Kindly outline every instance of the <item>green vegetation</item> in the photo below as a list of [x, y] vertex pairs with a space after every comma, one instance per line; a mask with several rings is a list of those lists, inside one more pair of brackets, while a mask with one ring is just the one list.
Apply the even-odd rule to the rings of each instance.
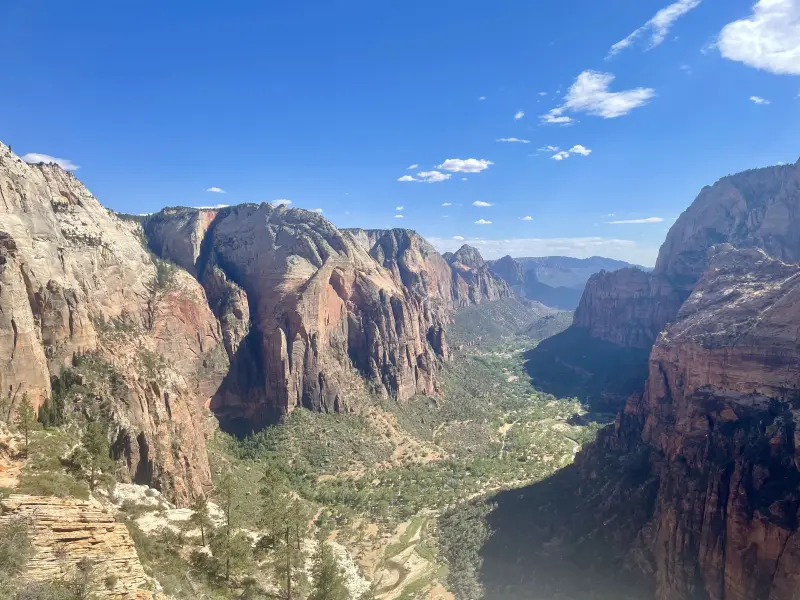
[[345, 584], [345, 577], [328, 542], [320, 538], [317, 545], [317, 549], [314, 555], [311, 576], [312, 574], [313, 585], [308, 600], [349, 600], [349, 592]]
[[478, 573], [482, 564], [479, 552], [491, 533], [485, 518], [494, 507], [485, 502], [475, 502], [459, 506], [445, 513], [440, 519], [439, 547], [442, 555], [447, 561], [449, 568], [447, 581], [448, 587], [454, 594], [458, 600], [474, 600], [483, 596], [483, 590], [478, 578]]
[[24, 438], [24, 452], [27, 457], [31, 433], [36, 424], [36, 412], [26, 392], [17, 407], [15, 420], [15, 424]]
[[90, 490], [94, 491], [97, 485], [102, 482], [106, 487], [113, 486], [114, 478], [115, 463], [110, 457], [110, 451], [106, 428], [98, 423], [89, 423], [81, 439], [81, 444], [72, 450], [67, 461], [70, 472], [78, 479], [86, 481]]

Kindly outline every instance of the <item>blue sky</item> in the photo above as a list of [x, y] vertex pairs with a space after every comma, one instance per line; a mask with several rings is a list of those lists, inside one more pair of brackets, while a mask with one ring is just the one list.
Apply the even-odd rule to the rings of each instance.
[[[413, 227], [444, 251], [470, 240], [487, 255], [599, 254], [651, 265], [668, 227], [704, 186], [727, 174], [748, 168], [798, 160], [800, 149], [800, 0], [564, 0], [560, 2], [392, 1], [289, 2], [21, 2], [0, 4], [3, 92], [0, 96], [0, 138], [18, 154], [39, 153], [72, 161], [77, 174], [106, 206], [123, 212], [148, 213], [170, 204], [196, 206], [290, 199], [295, 206], [319, 210], [339, 227]], [[529, 143], [495, 141], [512, 137]]]

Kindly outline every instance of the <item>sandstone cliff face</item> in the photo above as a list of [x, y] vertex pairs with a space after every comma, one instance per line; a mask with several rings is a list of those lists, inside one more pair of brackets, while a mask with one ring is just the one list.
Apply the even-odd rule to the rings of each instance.
[[[211, 483], [201, 423], [203, 405], [208, 403], [226, 370], [225, 354], [215, 350], [222, 342], [221, 330], [208, 307], [203, 289], [186, 273], [165, 274], [159, 271], [143, 246], [139, 225], [120, 219], [104, 208], [74, 176], [51, 164], [27, 165], [0, 143], [0, 392], [8, 402], [10, 415], [25, 393], [38, 406], [52, 396], [51, 379], [70, 368], [78, 356], [92, 355], [114, 366], [122, 379], [121, 388], [110, 397], [112, 441], [127, 462], [131, 479], [158, 487], [182, 503]], [[96, 418], [90, 406], [66, 407], [84, 413], [83, 418]]]
[[588, 283], [575, 318], [575, 326], [588, 328], [595, 337], [623, 345], [647, 347], [674, 317], [707, 266], [707, 252], [713, 245], [729, 243], [738, 248], [762, 248], [771, 256], [790, 262], [800, 261], [800, 205], [797, 200], [800, 189], [800, 160], [795, 164], [753, 170], [729, 176], [704, 189], [671, 228], [660, 250], [655, 270], [651, 275], [633, 273], [631, 269], [596, 275]]
[[[727, 245], [714, 252], [710, 266], [670, 327], [660, 336], [651, 354], [649, 379], [644, 394], [630, 399], [614, 430], [607, 430], [596, 445], [577, 459], [588, 483], [621, 454], [647, 456], [646, 467], [638, 466], [639, 490], [632, 486], [630, 476], [605, 482], [607, 499], [597, 512], [599, 521], [617, 521], [619, 532], [602, 531], [603, 536], [636, 537], [628, 559], [654, 576], [657, 599], [674, 600], [705, 598], [712, 600], [789, 600], [795, 598], [800, 570], [798, 511], [800, 507], [800, 457], [797, 398], [800, 381], [797, 326], [800, 291], [800, 267], [769, 258], [761, 250], [738, 250]], [[622, 527], [617, 519], [621, 497], [649, 497], [649, 501], [638, 501]]]
[[492, 273], [477, 249], [465, 244], [454, 254], [446, 258], [453, 272], [453, 298], [455, 305], [460, 307], [512, 297], [514, 294], [508, 283]]
[[93, 597], [123, 600], [149, 600], [155, 597], [148, 589], [152, 587], [139, 561], [133, 541], [125, 524], [116, 522], [115, 516], [96, 501], [19, 495], [0, 500], [0, 522], [21, 518], [31, 526], [31, 541], [35, 551], [22, 578], [31, 582], [48, 582], [71, 575], [81, 561], [90, 561], [93, 566], [90, 579]]
[[630, 267], [611, 272], [602, 271], [590, 278], [575, 314], [573, 326], [587, 329], [592, 337], [626, 347], [639, 348], [649, 348], [654, 343], [656, 336], [675, 315], [682, 304], [680, 295], [664, 277], [648, 273], [634, 267]]
[[[221, 324], [232, 367], [211, 407], [231, 427], [258, 428], [299, 406], [322, 411], [344, 411], [347, 393], [361, 385], [359, 374], [380, 393], [401, 400], [419, 393], [436, 394], [437, 358], [447, 356], [443, 327], [447, 303], [439, 300], [445, 286], [445, 264], [420, 237], [401, 230], [385, 233], [339, 230], [315, 213], [264, 204], [238, 206], [222, 210], [211, 218], [202, 211], [179, 209], [155, 216], [144, 225], [154, 251], [198, 273]], [[175, 243], [174, 237], [190, 236], [189, 242]]]

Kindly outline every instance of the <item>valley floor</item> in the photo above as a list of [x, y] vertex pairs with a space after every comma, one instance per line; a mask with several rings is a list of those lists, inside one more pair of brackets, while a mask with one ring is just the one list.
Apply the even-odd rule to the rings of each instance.
[[[277, 472], [293, 496], [307, 508], [316, 529], [325, 532], [346, 571], [351, 596], [374, 597], [387, 600], [477, 598], [480, 592], [481, 549], [490, 534], [487, 516], [492, 507], [484, 498], [545, 480], [571, 463], [580, 446], [593, 438], [601, 424], [575, 399], [561, 398], [536, 390], [525, 368], [525, 353], [544, 336], [568, 324], [568, 315], [527, 315], [527, 321], [507, 301], [455, 318], [453, 360], [441, 365], [441, 397], [418, 397], [401, 405], [389, 399], [377, 400], [367, 395], [352, 404], [352, 413], [324, 414], [295, 409], [281, 424], [241, 440], [217, 431], [209, 450], [215, 483], [234, 477], [239, 526], [255, 539], [264, 512], [259, 500], [265, 471]], [[237, 574], [237, 583], [187, 575], [198, 570], [199, 533], [180, 525], [192, 515], [189, 509], [175, 509], [140, 492], [117, 501], [114, 506], [129, 527], [145, 570], [170, 597], [195, 598], [199, 593], [229, 598], [231, 586], [245, 589], [251, 579], [263, 591], [275, 586], [258, 560]], [[58, 458], [68, 451], [72, 441], [57, 430], [35, 432], [30, 461], [24, 466], [14, 463], [0, 470], [11, 491], [51, 493], [41, 482], [52, 477], [66, 481]], [[85, 487], [72, 485], [73, 493], [86, 497]]]

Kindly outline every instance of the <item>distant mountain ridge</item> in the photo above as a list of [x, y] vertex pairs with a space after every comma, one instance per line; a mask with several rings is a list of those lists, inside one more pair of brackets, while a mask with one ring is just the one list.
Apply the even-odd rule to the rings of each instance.
[[587, 281], [594, 275], [602, 271], [613, 271], [624, 268], [634, 267], [646, 271], [646, 267], [639, 267], [623, 261], [597, 256], [584, 259], [560, 256], [514, 258], [508, 255], [500, 259], [487, 262], [492, 273], [505, 280], [519, 296], [542, 303], [548, 306], [565, 310], [576, 310]]

